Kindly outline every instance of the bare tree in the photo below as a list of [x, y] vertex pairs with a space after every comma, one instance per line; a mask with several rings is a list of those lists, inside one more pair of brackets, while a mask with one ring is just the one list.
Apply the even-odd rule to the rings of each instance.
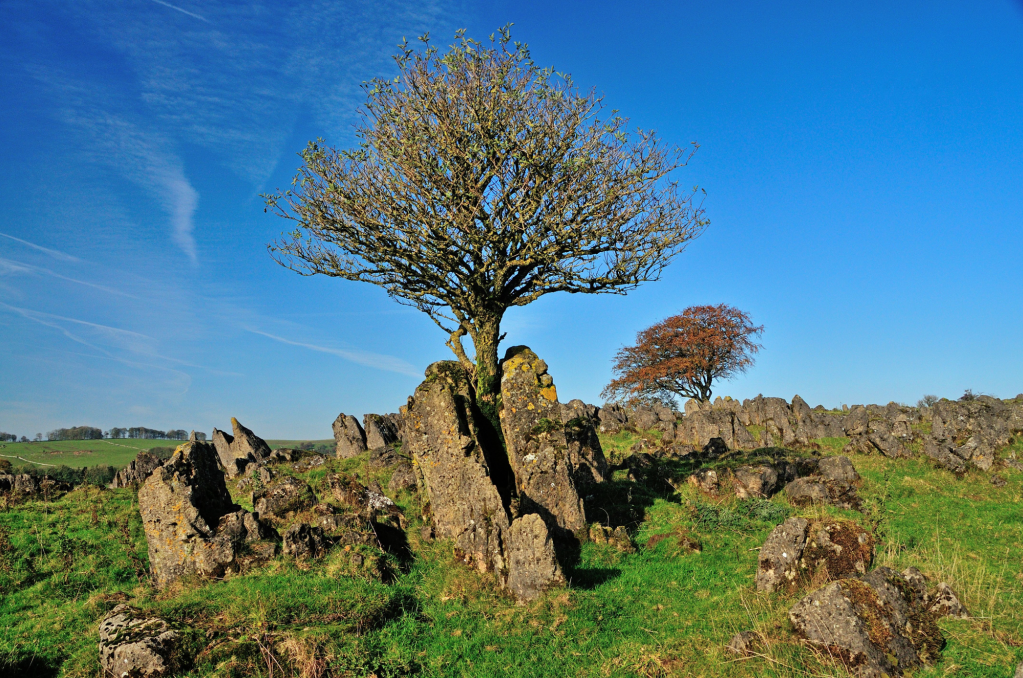
[[[657, 279], [665, 265], [709, 224], [694, 198], [698, 190], [684, 191], [667, 175], [686, 164], [694, 151], [665, 146], [651, 131], [627, 132], [628, 121], [613, 110], [607, 119], [599, 119], [604, 101], [592, 91], [580, 93], [569, 76], [535, 65], [526, 46], [512, 40], [507, 26], [485, 44], [457, 32], [454, 44], [443, 54], [423, 36], [424, 49], [417, 51], [404, 42], [395, 58], [400, 75], [392, 80], [376, 79], [365, 86], [367, 96], [355, 148], [340, 151], [319, 140], [308, 145], [291, 190], [264, 196], [269, 210], [296, 223], [294, 231], [268, 246], [276, 261], [304, 275], [321, 274], [380, 285], [396, 300], [425, 312], [449, 335], [447, 344], [474, 380], [477, 403], [494, 422], [501, 385], [498, 354], [503, 314], [553, 292], [623, 294], [643, 282]], [[468, 334], [475, 354], [471, 360], [461, 342]]]

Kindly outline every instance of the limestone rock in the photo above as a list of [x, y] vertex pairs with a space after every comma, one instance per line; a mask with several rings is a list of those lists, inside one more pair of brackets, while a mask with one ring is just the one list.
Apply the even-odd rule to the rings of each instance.
[[306, 523], [297, 523], [289, 528], [283, 535], [283, 552], [287, 555], [297, 558], [315, 558], [326, 552], [331, 546], [330, 540], [325, 536], [322, 527], [312, 527]]
[[521, 517], [512, 522], [508, 534], [507, 556], [508, 564], [508, 588], [521, 603], [532, 600], [549, 588], [564, 584], [565, 580], [555, 555], [554, 546], [544, 520], [538, 514], [530, 514]]
[[369, 449], [392, 446], [399, 441], [398, 429], [393, 420], [385, 416], [374, 414], [364, 414], [363, 424], [365, 435], [365, 445]]
[[800, 575], [799, 564], [806, 541], [806, 536], [809, 523], [805, 518], [793, 517], [774, 528], [760, 550], [756, 580], [757, 589], [762, 591], [793, 590], [798, 587], [798, 579]]
[[655, 428], [660, 420], [658, 413], [651, 407], [641, 406], [633, 409], [628, 415], [628, 419], [629, 425], [637, 431], [647, 431]]
[[842, 508], [859, 510], [860, 506], [859, 497], [854, 487], [847, 482], [831, 480], [822, 476], [809, 476], [796, 479], [786, 485], [785, 490], [790, 502], [796, 506], [806, 506], [816, 503], [827, 504]]
[[[507, 572], [504, 553], [504, 544], [510, 524], [506, 501], [511, 501], [506, 481], [514, 477], [505, 458], [503, 470], [500, 457], [488, 458], [486, 448], [480, 444], [481, 429], [470, 398], [468, 380], [462, 367], [456, 362], [446, 361], [432, 364], [426, 371], [427, 380], [420, 385], [404, 410], [406, 439], [402, 449], [412, 455], [420, 472], [436, 538], [453, 540], [456, 548], [465, 561], [482, 570], [493, 570], [503, 582]], [[499, 486], [504, 486], [506, 500], [502, 497]], [[498, 464], [496, 482], [493, 464]]]
[[710, 494], [716, 494], [720, 486], [718, 474], [714, 469], [700, 469], [688, 477], [688, 483]]
[[388, 446], [370, 447], [370, 455], [369, 462], [370, 466], [377, 468], [386, 468], [394, 466], [404, 459], [393, 446]]
[[229, 477], [234, 477], [244, 472], [247, 465], [254, 462], [261, 462], [270, 457], [271, 451], [268, 445], [250, 430], [239, 423], [236, 418], [231, 418], [233, 435], [229, 435], [215, 428], [212, 433], [212, 439], [221, 463]]
[[943, 640], [933, 617], [922, 606], [922, 601], [913, 594], [914, 589], [902, 576], [886, 567], [882, 567], [861, 578], [838, 580], [805, 597], [790, 610], [789, 618], [798, 634], [845, 664], [859, 678], [878, 678], [903, 675], [903, 671], [925, 664], [932, 664], [938, 659]]
[[607, 434], [612, 434], [621, 431], [628, 423], [628, 416], [624, 410], [620, 405], [613, 403], [609, 403], [600, 408], [597, 414], [599, 425], [599, 432]]
[[355, 417], [341, 412], [332, 425], [336, 446], [336, 457], [344, 459], [356, 456], [367, 450], [366, 432]]
[[577, 399], [560, 406], [561, 418], [565, 426], [565, 433], [568, 446], [568, 461], [573, 470], [573, 480], [580, 491], [596, 483], [604, 482], [607, 477], [609, 467], [597, 434], [598, 421], [595, 416], [596, 408]]
[[539, 512], [548, 520], [552, 528], [557, 527], [562, 536], [585, 534], [586, 523], [583, 505], [575, 486], [573, 466], [569, 457], [569, 446], [553, 379], [547, 372], [547, 365], [526, 346], [511, 347], [501, 364], [502, 370], [501, 390], [502, 396], [501, 423], [510, 462], [515, 477], [522, 513]]
[[[246, 541], [261, 538], [259, 528], [255, 536], [248, 530], [221, 530], [222, 519], [240, 510], [232, 501], [224, 481], [224, 474], [219, 468], [217, 452], [211, 444], [200, 442], [188, 442], [179, 447], [168, 461], [153, 472], [139, 490], [139, 507], [148, 543], [150, 563], [159, 587], [164, 587], [186, 573], [194, 573], [200, 576], [216, 577], [242, 568], [237, 556]], [[229, 518], [228, 523], [238, 522]]]
[[820, 459], [817, 466], [817, 473], [822, 476], [832, 481], [848, 483], [854, 483], [860, 479], [860, 477], [848, 457], [842, 456], [834, 456]]
[[122, 604], [117, 606], [103, 618], [99, 625], [99, 656], [104, 675], [137, 678], [155, 678], [173, 675], [187, 664], [181, 652], [182, 636], [163, 619], [145, 616], [129, 606]]
[[282, 476], [266, 485], [251, 496], [254, 509], [260, 516], [279, 520], [283, 520], [297, 512], [310, 508], [316, 503], [316, 498], [312, 490], [306, 482], [290, 476]]
[[614, 547], [620, 551], [627, 553], [634, 553], [636, 550], [636, 546], [628, 532], [623, 526], [612, 528], [598, 524], [590, 526], [589, 535], [590, 540], [598, 544], [606, 544]]
[[136, 487], [145, 481], [152, 472], [163, 463], [159, 458], [145, 450], [139, 452], [135, 459], [128, 464], [128, 466], [118, 471], [110, 485], [111, 489]]

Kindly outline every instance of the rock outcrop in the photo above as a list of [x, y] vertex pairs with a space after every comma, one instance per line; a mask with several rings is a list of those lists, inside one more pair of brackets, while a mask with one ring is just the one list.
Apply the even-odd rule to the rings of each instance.
[[567, 444], [569, 465], [573, 470], [573, 479], [577, 488], [581, 492], [595, 484], [606, 480], [609, 469], [597, 432], [599, 421], [596, 417], [596, 407], [584, 403], [577, 399], [560, 406], [561, 419], [564, 424]]
[[164, 619], [144, 616], [137, 610], [121, 603], [103, 618], [99, 625], [99, 656], [104, 675], [135, 678], [158, 678], [173, 675], [186, 666], [186, 659], [181, 650], [183, 637], [180, 632], [173, 630]]
[[340, 413], [332, 425], [336, 446], [336, 457], [342, 459], [356, 456], [367, 450], [366, 434], [362, 426], [354, 416]]
[[234, 505], [227, 490], [215, 448], [206, 442], [189, 442], [178, 447], [170, 459], [152, 473], [139, 490], [139, 507], [148, 543], [150, 564], [159, 587], [164, 587], [188, 572], [212, 578], [241, 569], [253, 561], [240, 557], [245, 545], [276, 538], [274, 531], [247, 512]]
[[244, 472], [247, 465], [254, 462], [262, 462], [272, 454], [268, 444], [250, 430], [239, 423], [236, 418], [231, 418], [233, 436], [214, 428], [211, 437], [221, 464], [230, 478], [234, 477]]
[[906, 670], [937, 661], [944, 643], [934, 614], [926, 609], [922, 594], [904, 576], [884, 566], [862, 577], [836, 581], [806, 596], [791, 609], [789, 618], [797, 633], [832, 657], [841, 661], [859, 678], [876, 678], [899, 676]]
[[126, 467], [118, 471], [110, 485], [110, 489], [137, 487], [143, 483], [155, 469], [163, 463], [159, 458], [147, 451], [140, 451], [134, 460], [129, 463]]
[[540, 513], [550, 525], [565, 537], [570, 535], [585, 538], [586, 522], [582, 501], [575, 486], [574, 468], [569, 456], [569, 444], [553, 379], [547, 372], [547, 365], [526, 346], [510, 347], [501, 363], [502, 375], [501, 385], [502, 405], [500, 416], [509, 460], [514, 473], [522, 513]]

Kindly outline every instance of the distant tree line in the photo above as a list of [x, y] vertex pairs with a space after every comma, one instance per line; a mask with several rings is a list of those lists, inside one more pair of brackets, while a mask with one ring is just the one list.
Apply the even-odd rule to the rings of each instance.
[[[77, 426], [69, 428], [60, 428], [53, 430], [46, 434], [46, 441], [96, 440], [107, 438], [114, 439], [151, 439], [188, 440], [189, 432], [182, 429], [174, 429], [165, 431], [140, 427], [123, 428], [115, 427], [105, 432], [99, 428], [91, 426]], [[0, 431], [0, 442], [19, 442], [19, 435]], [[206, 441], [206, 434], [197, 432], [197, 439]], [[34, 440], [38, 442], [43, 440], [43, 434], [37, 433]], [[21, 435], [20, 442], [29, 442], [33, 439]]]
[[114, 427], [107, 432], [106, 437], [117, 439], [157, 439], [186, 440], [190, 432], [180, 429], [165, 431], [158, 430], [142, 427], [120, 428]]

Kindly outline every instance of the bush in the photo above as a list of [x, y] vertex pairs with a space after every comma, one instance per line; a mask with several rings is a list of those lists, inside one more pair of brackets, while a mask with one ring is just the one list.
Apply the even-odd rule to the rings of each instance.
[[917, 407], [922, 409], [931, 407], [938, 401], [938, 397], [934, 395], [926, 395], [917, 402]]

